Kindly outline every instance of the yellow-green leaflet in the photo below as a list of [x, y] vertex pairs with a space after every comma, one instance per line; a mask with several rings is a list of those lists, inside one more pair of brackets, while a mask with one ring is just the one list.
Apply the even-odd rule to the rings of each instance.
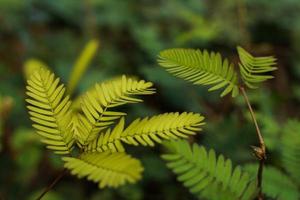
[[87, 146], [86, 145], [85, 151], [92, 152], [96, 151], [101, 152], [109, 150], [113, 152], [117, 151], [122, 152], [125, 150], [122, 143], [126, 143], [132, 145], [154, 146], [155, 143], [160, 143], [164, 140], [169, 140], [181, 138], [186, 138], [191, 135], [193, 135], [197, 132], [201, 130], [200, 126], [204, 125], [204, 117], [199, 114], [191, 113], [167, 113], [151, 117], [152, 118], [137, 119], [132, 122], [125, 130], [124, 125], [124, 118], [122, 118], [112, 131], [109, 129], [101, 134]]
[[114, 108], [125, 104], [142, 102], [142, 100], [136, 96], [141, 95], [149, 95], [155, 92], [151, 82], [146, 82], [143, 80], [134, 80], [125, 76], [120, 79], [114, 80], [100, 84], [96, 84], [94, 92], [87, 92], [85, 96], [82, 99], [81, 108], [84, 115], [79, 115], [79, 121], [78, 126], [81, 131], [81, 135], [78, 141], [83, 145], [87, 144], [96, 138], [100, 131], [105, 130], [109, 125], [113, 124], [115, 120], [127, 114], [125, 113], [113, 111]]
[[104, 152], [100, 153], [87, 153], [82, 154], [79, 158], [67, 157], [62, 157], [65, 162], [65, 167], [70, 170], [73, 175], [77, 175], [79, 178], [86, 177], [87, 179], [97, 183], [100, 188], [107, 187], [117, 187], [126, 183], [134, 183], [141, 179], [141, 173], [143, 172], [143, 168], [139, 160], [135, 159], [128, 155], [124, 153], [117, 153]]
[[27, 106], [30, 115], [30, 119], [34, 122], [33, 125], [39, 135], [44, 139], [40, 140], [47, 145], [47, 148], [52, 149], [55, 153], [62, 154], [70, 154], [71, 152], [74, 140], [73, 137], [73, 133], [71, 129], [71, 112], [70, 108], [71, 102], [68, 96], [65, 96], [65, 89], [63, 85], [59, 85], [59, 78], [55, 78], [54, 74], [47, 70], [39, 69], [33, 73], [31, 77], [28, 81], [27, 90], [26, 94], [28, 95], [27, 101], [29, 105]]
[[91, 39], [86, 45], [78, 58], [75, 63], [72, 69], [69, 80], [67, 88], [69, 93], [72, 94], [78, 83], [80, 79], [83, 75], [87, 69], [92, 60], [95, 56], [98, 48], [99, 46], [99, 41], [95, 39]]
[[230, 93], [231, 93], [232, 97], [236, 97], [239, 93], [239, 77], [248, 88], [257, 88], [257, 85], [262, 82], [273, 77], [267, 73], [276, 70], [275, 63], [276, 65], [276, 60], [273, 56], [259, 57], [254, 57], [241, 47], [237, 47], [238, 54], [240, 59], [239, 67], [240, 71], [240, 78], [235, 70], [234, 65], [226, 59], [223, 60], [220, 53], [211, 52], [192, 49], [175, 48], [161, 51], [158, 57], [158, 64], [164, 68], [170, 73], [177, 77], [184, 79], [197, 85], [205, 85], [210, 86], [209, 91], [213, 91], [224, 88], [220, 96], [222, 97]]
[[243, 81], [248, 87], [253, 89], [258, 87], [257, 85], [262, 82], [269, 79], [273, 78], [274, 77], [265, 73], [267, 73], [273, 71], [277, 69], [278, 68], [274, 67], [276, 64], [276, 60], [273, 56], [259, 57], [255, 57], [253, 56], [244, 49], [241, 47], [237, 47], [237, 49], [241, 63], [240, 61], [239, 65], [241, 77]]
[[234, 72], [233, 64], [229, 63], [227, 59], [223, 60], [219, 53], [209, 52], [205, 50], [203, 51], [191, 49], [184, 49], [177, 48], [173, 49], [170, 49], [160, 52], [158, 59], [158, 63], [163, 67], [169, 72], [175, 76], [183, 79], [198, 85], [211, 85], [209, 91], [219, 90], [217, 89], [225, 88], [221, 94], [221, 96], [224, 96], [231, 92], [233, 97], [237, 96], [239, 92], [238, 87], [238, 77], [235, 71]]

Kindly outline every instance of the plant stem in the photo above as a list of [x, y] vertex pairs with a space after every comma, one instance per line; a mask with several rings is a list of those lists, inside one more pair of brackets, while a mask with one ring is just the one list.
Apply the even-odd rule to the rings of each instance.
[[58, 175], [55, 179], [54, 179], [52, 183], [46, 187], [41, 195], [37, 198], [35, 199], [38, 200], [42, 199], [45, 194], [52, 189], [63, 176], [67, 173], [67, 169], [65, 169], [59, 174]]
[[262, 177], [264, 165], [266, 158], [266, 148], [264, 140], [257, 122], [254, 111], [253, 110], [247, 95], [244, 87], [241, 86], [240, 89], [241, 92], [247, 105], [253, 121], [255, 126], [257, 135], [259, 142], [259, 147], [252, 147], [256, 156], [259, 160], [259, 166], [257, 174], [257, 179], [258, 181], [257, 186], [259, 190], [258, 196], [258, 200], [263, 200], [262, 185]]

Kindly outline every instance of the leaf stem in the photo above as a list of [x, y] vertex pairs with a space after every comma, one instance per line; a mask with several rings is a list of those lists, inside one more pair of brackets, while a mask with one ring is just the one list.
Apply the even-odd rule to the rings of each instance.
[[39, 200], [43, 198], [45, 194], [51, 190], [58, 182], [67, 172], [67, 169], [63, 169], [65, 170], [61, 171], [61, 174], [60, 172], [56, 178], [55, 178], [51, 184], [47, 186], [38, 198], [35, 199], [38, 200]]
[[256, 156], [259, 160], [259, 166], [257, 174], [257, 179], [258, 181], [257, 186], [259, 190], [258, 196], [258, 200], [263, 200], [262, 185], [262, 177], [264, 165], [266, 158], [266, 148], [264, 140], [257, 122], [254, 111], [253, 110], [246, 92], [244, 87], [240, 86], [240, 90], [248, 107], [250, 113], [255, 126], [257, 135], [259, 142], [259, 147], [252, 146], [253, 149]]

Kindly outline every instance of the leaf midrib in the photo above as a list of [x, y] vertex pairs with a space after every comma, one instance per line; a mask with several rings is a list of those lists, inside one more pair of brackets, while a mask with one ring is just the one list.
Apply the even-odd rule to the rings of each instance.
[[49, 92], [48, 94], [49, 90], [50, 89], [47, 89], [45, 84], [45, 80], [41, 75], [41, 80], [42, 86], [46, 94], [46, 98], [50, 107], [51, 112], [52, 112], [55, 119], [55, 123], [58, 125], [57, 128], [59, 132], [59, 134], [62, 139], [64, 143], [64, 145], [68, 151], [70, 153], [71, 153], [69, 148], [67, 144], [68, 144], [67, 141], [66, 142], [63, 134], [62, 134], [63, 132], [61, 128], [63, 128], [60, 125], [57, 115], [54, 110], [53, 108], [54, 106], [53, 107], [53, 102], [50, 101]]
[[[193, 65], [189, 65], [188, 63], [182, 62], [180, 61], [182, 60], [178, 60], [169, 58], [168, 59], [174, 63], [172, 64], [178, 65], [176, 66], [182, 67], [189, 68], [189, 67], [197, 69], [195, 70], [204, 71], [204, 73], [208, 73], [207, 74], [216, 76], [226, 82], [232, 85], [233, 85], [237, 86], [236, 85], [232, 80], [233, 79], [228, 80], [223, 76], [220, 74], [213, 73], [213, 71], [209, 70], [210, 68], [208, 69], [207, 67], [206, 69], [203, 67], [198, 63], [200, 65], [195, 65], [193, 62]], [[236, 76], [236, 72], [234, 72], [235, 74]], [[229, 69], [228, 67], [227, 70]], [[223, 68], [223, 65], [222, 66]]]

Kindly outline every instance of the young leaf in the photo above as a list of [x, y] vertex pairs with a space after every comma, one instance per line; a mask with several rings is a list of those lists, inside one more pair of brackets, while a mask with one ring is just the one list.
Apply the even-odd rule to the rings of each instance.
[[96, 138], [100, 131], [106, 129], [110, 125], [117, 119], [126, 114], [121, 112], [110, 111], [110, 109], [118, 106], [130, 103], [137, 103], [143, 101], [135, 96], [140, 95], [149, 95], [155, 92], [151, 82], [146, 82], [143, 80], [138, 81], [127, 78], [123, 75], [122, 79], [119, 79], [104, 83], [95, 85], [96, 92], [89, 92], [82, 98], [82, 102], [81, 107], [84, 115], [79, 115], [79, 121], [78, 128], [80, 129], [81, 137], [80, 136], [79, 141], [82, 145], [86, 145], [90, 142]]
[[203, 130], [199, 127], [205, 124], [203, 121], [204, 117], [199, 114], [185, 112], [180, 114], [176, 112], [177, 113], [166, 113], [154, 116], [150, 118], [147, 117], [143, 119], [137, 119], [132, 122], [120, 135], [120, 140], [128, 144], [134, 145], [153, 146], [155, 142], [160, 143], [164, 140], [168, 140], [182, 138], [186, 138], [190, 135], [195, 135], [197, 131]]
[[155, 143], [160, 143], [164, 140], [168, 140], [182, 138], [186, 138], [190, 135], [196, 134], [196, 132], [201, 130], [200, 126], [204, 124], [204, 117], [198, 114], [184, 112], [183, 114], [175, 113], [167, 113], [151, 117], [152, 118], [137, 119], [134, 121], [124, 130], [124, 121], [123, 117], [120, 121], [112, 131], [108, 130], [104, 133], [99, 134], [96, 140], [92, 141], [84, 150], [93, 152], [96, 151], [100, 152], [110, 150], [114, 152], [118, 151], [122, 152], [124, 149], [121, 142], [133, 145], [154, 146]]
[[68, 96], [64, 97], [65, 91], [63, 84], [59, 85], [59, 78], [55, 78], [54, 74], [47, 70], [40, 69], [35, 72], [27, 82], [28, 84], [26, 88], [27, 90], [26, 94], [30, 97], [26, 101], [30, 104], [27, 106], [30, 115], [30, 119], [34, 122], [33, 127], [36, 129], [37, 133], [43, 137], [42, 142], [46, 144], [48, 148], [54, 150], [55, 153], [62, 154], [70, 154], [72, 148], [73, 142], [73, 133], [71, 127], [71, 117], [72, 119], [70, 108], [71, 103]]
[[159, 55], [158, 63], [163, 67], [169, 72], [174, 75], [178, 77], [198, 85], [211, 85], [210, 91], [219, 90], [217, 89], [225, 88], [221, 94], [221, 96], [224, 96], [231, 92], [233, 97], [237, 96], [239, 92], [238, 85], [238, 80], [236, 72], [234, 70], [233, 65], [229, 63], [227, 59], [223, 61], [220, 54], [218, 53], [203, 51], [191, 49], [171, 49], [162, 51]]
[[78, 59], [76, 61], [72, 69], [72, 71], [70, 75], [70, 77], [67, 88], [69, 93], [72, 94], [74, 89], [75, 89], [80, 79], [87, 69], [89, 65], [96, 53], [99, 46], [99, 41], [95, 39], [91, 40], [86, 44], [86, 45]]
[[80, 178], [87, 177], [87, 179], [97, 183], [100, 188], [107, 187], [117, 187], [126, 183], [134, 183], [141, 179], [141, 173], [143, 172], [143, 168], [139, 160], [135, 159], [130, 156], [123, 153], [117, 153], [104, 152], [100, 153], [85, 153], [81, 154], [79, 158], [67, 157], [62, 157], [65, 162], [65, 168], [69, 169], [73, 175], [76, 175]]
[[28, 59], [24, 64], [23, 69], [26, 80], [30, 79], [31, 75], [36, 71], [42, 68], [42, 69], [47, 70], [49, 70], [49, 68], [46, 64], [41, 61], [37, 59], [31, 58], [33, 59]]
[[275, 71], [277, 68], [273, 66], [276, 65], [276, 60], [275, 58], [271, 56], [265, 57], [254, 57], [241, 47], [237, 47], [237, 49], [241, 63], [239, 63], [240, 72], [242, 79], [247, 86], [252, 89], [257, 88], [257, 84], [258, 84], [268, 79], [274, 78], [270, 75], [266, 75], [267, 72]]

